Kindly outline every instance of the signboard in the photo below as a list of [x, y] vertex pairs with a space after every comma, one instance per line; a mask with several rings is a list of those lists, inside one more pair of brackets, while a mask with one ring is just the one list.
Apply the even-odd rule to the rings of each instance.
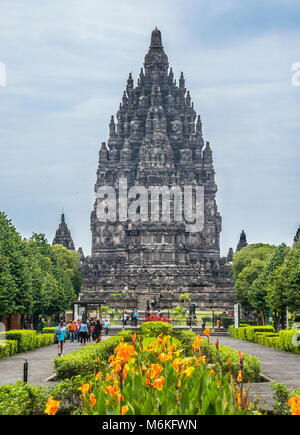
[[235, 328], [238, 328], [240, 323], [240, 304], [235, 304], [234, 307], [234, 322]]

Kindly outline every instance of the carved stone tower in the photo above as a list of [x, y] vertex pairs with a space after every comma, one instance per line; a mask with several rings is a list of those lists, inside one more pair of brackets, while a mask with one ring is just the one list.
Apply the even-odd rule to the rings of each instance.
[[71, 250], [75, 250], [75, 248], [71, 235], [70, 231], [66, 223], [65, 222], [65, 217], [63, 213], [62, 213], [61, 217], [61, 221], [55, 235], [55, 237], [52, 244], [54, 245], [56, 244], [60, 244], [67, 248]]
[[[109, 125], [109, 136], [107, 144], [103, 142], [100, 148], [95, 193], [103, 186], [113, 186], [118, 200], [121, 192], [120, 179], [126, 180], [126, 195], [133, 186], [144, 187], [149, 191], [154, 187], [174, 188], [188, 186], [202, 186], [204, 191], [204, 227], [199, 232], [188, 232], [184, 223], [175, 221], [174, 216], [168, 221], [155, 221], [142, 219], [133, 222], [129, 219], [104, 222], [98, 219], [97, 210], [100, 199], [96, 199], [91, 216], [92, 246], [91, 256], [85, 257], [82, 268], [84, 279], [84, 287], [81, 300], [96, 300], [100, 293], [107, 301], [112, 300], [112, 294], [119, 292], [127, 285], [132, 294], [129, 303], [144, 310], [148, 299], [158, 298], [162, 307], [170, 307], [178, 302], [180, 293], [190, 292], [192, 301], [203, 307], [232, 307], [234, 296], [233, 282], [230, 273], [230, 266], [225, 258], [220, 258], [221, 217], [217, 209], [215, 176], [211, 145], [203, 140], [201, 119], [195, 112], [190, 93], [186, 90], [183, 72], [177, 84], [162, 44], [161, 32], [157, 28], [152, 32], [151, 43], [135, 87], [130, 73], [116, 118], [111, 117]], [[147, 198], [136, 207], [140, 211], [149, 202]], [[170, 202], [171, 215], [176, 204], [173, 196]]]

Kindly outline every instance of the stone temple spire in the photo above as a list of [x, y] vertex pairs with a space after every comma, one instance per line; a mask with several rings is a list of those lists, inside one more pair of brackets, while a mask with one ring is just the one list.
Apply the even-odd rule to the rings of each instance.
[[295, 243], [300, 240], [300, 224], [296, 234], [294, 238], [294, 243]]
[[70, 230], [69, 230], [67, 225], [65, 222], [65, 218], [64, 213], [62, 213], [61, 218], [61, 222], [59, 225], [59, 227], [56, 232], [52, 245], [59, 244], [63, 245], [66, 248], [71, 250], [75, 250], [75, 248], [71, 235]]
[[151, 38], [151, 42], [149, 50], [145, 57], [144, 67], [145, 67], [146, 74], [152, 74], [157, 72], [167, 74], [169, 65], [167, 55], [165, 54], [162, 42], [161, 32], [156, 27], [152, 33]]
[[240, 251], [240, 250], [248, 245], [245, 232], [244, 231], [243, 229], [240, 236], [240, 239], [237, 246], [236, 250], [237, 252]]

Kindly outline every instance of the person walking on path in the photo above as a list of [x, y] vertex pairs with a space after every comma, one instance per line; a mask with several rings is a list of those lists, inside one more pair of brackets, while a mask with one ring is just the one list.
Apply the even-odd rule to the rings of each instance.
[[104, 323], [105, 335], [107, 336], [109, 331], [110, 323], [109, 319], [105, 319]]
[[139, 314], [136, 309], [133, 315], [134, 325], [135, 326], [137, 326], [138, 322]]
[[64, 322], [65, 321], [61, 321], [55, 330], [55, 332], [58, 342], [58, 356], [61, 356], [63, 351], [63, 344], [65, 340], [66, 332], [66, 328]]
[[97, 343], [101, 342], [101, 337], [102, 325], [99, 319], [98, 319], [95, 326], [94, 333], [95, 338], [96, 342]]
[[76, 327], [75, 326], [73, 320], [69, 323], [68, 327], [68, 331], [70, 340], [70, 342], [74, 342], [76, 337], [75, 334]]
[[86, 343], [87, 338], [88, 340], [88, 329], [87, 325], [83, 319], [82, 321], [79, 330], [80, 341], [81, 345], [83, 342], [85, 346]]

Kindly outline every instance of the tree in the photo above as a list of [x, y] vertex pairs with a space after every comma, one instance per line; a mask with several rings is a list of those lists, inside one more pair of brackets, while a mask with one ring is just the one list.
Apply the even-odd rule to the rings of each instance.
[[251, 311], [256, 310], [264, 323], [264, 313], [267, 309], [266, 298], [266, 291], [262, 276], [264, 270], [267, 263], [275, 250], [275, 246], [261, 243], [249, 245], [233, 255], [232, 271], [233, 275], [236, 280], [235, 285], [237, 292], [237, 298], [242, 307], [245, 311]]
[[71, 280], [76, 296], [78, 297], [82, 287], [82, 275], [80, 271], [80, 267], [81, 255], [80, 253], [73, 250], [69, 250], [62, 245], [58, 244], [51, 247], [54, 249], [60, 265], [65, 271], [68, 275]]

